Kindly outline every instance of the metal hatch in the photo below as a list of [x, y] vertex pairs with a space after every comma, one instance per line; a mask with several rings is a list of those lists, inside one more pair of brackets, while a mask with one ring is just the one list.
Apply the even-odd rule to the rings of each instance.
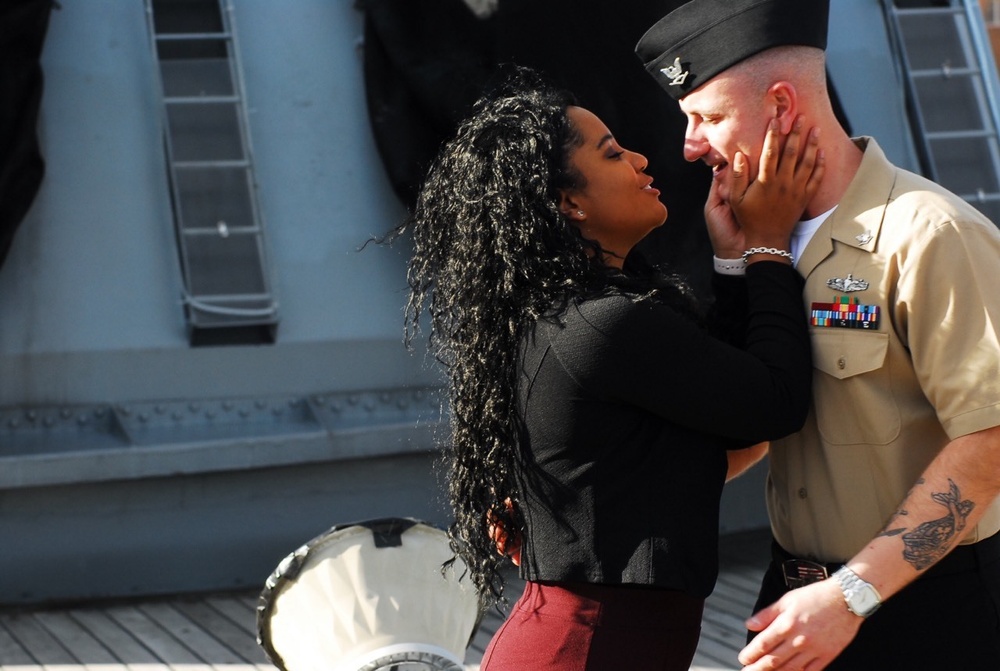
[[239, 51], [229, 3], [225, 0], [146, 0], [149, 30], [162, 93], [164, 138], [179, 253], [184, 283], [184, 300], [191, 344], [257, 344], [273, 342], [278, 321], [276, 301], [271, 288], [260, 209], [258, 205]]
[[972, 204], [996, 223], [1000, 222], [1000, 113], [997, 106], [998, 88], [996, 66], [976, 0], [956, 0], [946, 5], [884, 0], [887, 22], [902, 71], [910, 117], [923, 173]]

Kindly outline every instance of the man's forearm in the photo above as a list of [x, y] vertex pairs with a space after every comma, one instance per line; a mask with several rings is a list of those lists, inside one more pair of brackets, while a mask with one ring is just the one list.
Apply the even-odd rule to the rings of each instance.
[[[982, 517], [989, 505], [1000, 493], [1000, 426], [951, 441], [927, 468], [884, 529], [846, 564], [858, 576], [874, 586], [883, 599], [893, 596], [953, 549]], [[738, 656], [748, 671], [759, 671], [783, 668], [823, 668], [853, 640], [864, 619], [849, 609], [838, 580], [831, 578], [789, 592], [776, 602], [755, 614], [748, 622], [748, 628], [759, 633]]]
[[869, 544], [848, 562], [848, 566], [878, 589], [883, 598], [889, 598], [942, 558], [960, 542], [985, 513], [989, 505], [1000, 493], [1000, 426], [957, 438], [948, 444], [928, 467], [884, 528]]

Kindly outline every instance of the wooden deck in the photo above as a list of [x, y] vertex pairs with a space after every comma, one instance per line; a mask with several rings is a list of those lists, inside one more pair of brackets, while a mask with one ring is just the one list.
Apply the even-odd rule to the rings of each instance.
[[[273, 669], [255, 641], [255, 619], [256, 591], [141, 600], [109, 604], [92, 604], [53, 608], [0, 610], [0, 671], [261, 671]], [[735, 657], [744, 640], [743, 620], [749, 615], [767, 559], [767, 537], [759, 531], [724, 537], [722, 547], [723, 569], [715, 592], [709, 600], [703, 624], [702, 638], [692, 671], [724, 671], [740, 669]], [[494, 612], [486, 616], [467, 653], [466, 664], [470, 671], [477, 670], [483, 651], [502, 619]]]

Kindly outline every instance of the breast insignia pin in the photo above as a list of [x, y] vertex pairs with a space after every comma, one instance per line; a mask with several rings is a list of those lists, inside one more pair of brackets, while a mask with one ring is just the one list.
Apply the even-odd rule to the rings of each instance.
[[827, 286], [837, 291], [847, 293], [851, 292], [867, 290], [869, 286], [868, 282], [862, 279], [857, 279], [853, 278], [852, 274], [848, 274], [846, 278], [832, 278], [827, 281]]

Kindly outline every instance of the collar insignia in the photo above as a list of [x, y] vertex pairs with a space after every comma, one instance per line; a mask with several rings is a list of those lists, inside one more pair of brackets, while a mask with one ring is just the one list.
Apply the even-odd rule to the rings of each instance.
[[678, 56], [672, 65], [669, 66], [660, 70], [664, 75], [671, 79], [669, 85], [673, 86], [676, 85], [678, 86], [683, 85], [690, 72], [685, 70], [684, 71]]
[[873, 235], [869, 230], [864, 233], [856, 236], [856, 238], [861, 245], [865, 245], [869, 243], [873, 239]]
[[851, 292], [867, 290], [869, 286], [868, 282], [862, 279], [857, 279], [853, 278], [852, 274], [848, 274], [845, 279], [838, 278], [834, 278], [827, 281], [827, 286], [837, 291], [847, 293]]

